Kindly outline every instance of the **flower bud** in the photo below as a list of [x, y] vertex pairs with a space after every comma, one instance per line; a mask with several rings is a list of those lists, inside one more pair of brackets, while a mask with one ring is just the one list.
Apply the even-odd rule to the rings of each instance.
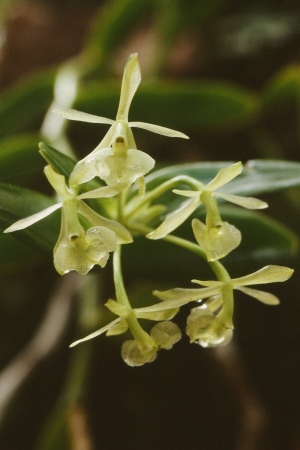
[[199, 307], [191, 310], [191, 313], [188, 318], [186, 330], [191, 342], [195, 342], [204, 347], [213, 347], [225, 345], [230, 342], [233, 334], [233, 329], [225, 327], [225, 326], [218, 316], [215, 316], [210, 310]]
[[154, 361], [157, 355], [157, 351], [154, 346], [150, 351], [144, 352], [140, 349], [136, 341], [134, 340], [128, 340], [123, 343], [121, 350], [121, 355], [123, 359], [128, 365], [133, 367], [136, 366], [140, 366]]
[[174, 344], [180, 340], [182, 336], [181, 332], [179, 328], [176, 324], [172, 322], [167, 320], [168, 321], [159, 322], [151, 329], [150, 334], [153, 339], [157, 345], [159, 349], [167, 349], [167, 350], [172, 348]]

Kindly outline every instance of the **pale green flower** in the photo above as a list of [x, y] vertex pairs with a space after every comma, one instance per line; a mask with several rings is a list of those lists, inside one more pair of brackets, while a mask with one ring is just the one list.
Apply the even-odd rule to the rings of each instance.
[[115, 300], [109, 299], [106, 305], [111, 311], [119, 317], [103, 327], [82, 339], [75, 341], [70, 347], [94, 338], [104, 333], [108, 336], [118, 335], [124, 333], [129, 329], [127, 319], [134, 317], [158, 321], [160, 322], [153, 326], [149, 334], [143, 331], [139, 335], [138, 339], [131, 340], [123, 342], [121, 353], [123, 359], [129, 366], [139, 366], [155, 360], [159, 350], [164, 349], [171, 349], [175, 343], [181, 339], [181, 332], [177, 325], [169, 320], [178, 312], [178, 308], [168, 308], [156, 309], [156, 305], [148, 307], [132, 309], [128, 306], [121, 304]]
[[164, 349], [168, 350], [172, 348], [174, 344], [181, 339], [182, 335], [177, 325], [169, 321], [164, 321], [157, 324], [151, 329], [150, 334], [153, 341], [153, 347], [149, 350], [143, 351], [136, 340], [125, 341], [122, 346], [121, 351], [121, 355], [124, 361], [130, 366], [140, 366], [154, 361], [157, 357], [157, 353], [160, 349]]
[[55, 109], [54, 112], [63, 117], [72, 120], [111, 125], [110, 129], [97, 147], [85, 158], [77, 163], [70, 178], [70, 185], [73, 186], [83, 183], [97, 176], [104, 180], [108, 185], [119, 190], [125, 186], [129, 186], [142, 177], [152, 169], [154, 165], [154, 160], [149, 156], [143, 152], [136, 150], [136, 144], [132, 133], [131, 128], [136, 127], [144, 129], [152, 132], [171, 137], [189, 138], [180, 132], [156, 125], [140, 122], [128, 122], [128, 115], [130, 106], [134, 95], [141, 81], [141, 74], [137, 54], [132, 54], [127, 61], [124, 71], [121, 90], [120, 99], [116, 120], [109, 119], [70, 109]]
[[189, 337], [191, 342], [195, 342], [204, 347], [212, 347], [225, 345], [231, 340], [233, 333], [232, 314], [233, 316], [233, 298], [232, 293], [234, 289], [239, 290], [252, 297], [268, 305], [276, 305], [280, 302], [276, 296], [268, 292], [262, 291], [247, 287], [252, 285], [286, 281], [291, 277], [293, 270], [283, 266], [273, 266], [264, 267], [258, 271], [246, 276], [225, 281], [206, 281], [192, 280], [192, 281], [205, 287], [197, 289], [189, 289], [177, 288], [166, 291], [154, 291], [153, 294], [162, 300], [161, 308], [177, 308], [193, 301], [201, 301], [207, 299], [205, 303], [199, 307], [192, 309], [187, 321], [186, 331]]
[[[54, 249], [54, 264], [57, 270], [61, 275], [73, 270], [85, 275], [96, 263], [104, 267], [109, 257], [109, 253], [115, 250], [117, 244], [132, 242], [132, 238], [129, 232], [124, 226], [117, 222], [103, 217], [95, 212], [81, 200], [88, 197], [88, 193], [77, 195], [66, 185], [65, 177], [55, 172], [49, 164], [44, 170], [46, 177], [52, 186], [63, 200], [29, 217], [19, 220], [3, 232], [11, 232], [23, 229], [46, 217], [56, 210], [62, 207], [61, 226], [60, 234], [56, 245]], [[82, 216], [90, 223], [91, 227], [87, 230], [80, 224], [78, 213]], [[115, 195], [115, 191], [108, 188], [102, 192], [103, 196], [111, 197]]]
[[170, 233], [183, 223], [202, 203], [205, 205], [210, 223], [206, 225], [210, 228], [220, 225], [220, 217], [217, 213], [216, 208], [213, 201], [215, 196], [230, 202], [249, 209], [262, 209], [269, 206], [264, 202], [255, 198], [249, 197], [238, 196], [230, 194], [219, 192], [218, 189], [225, 185], [240, 174], [242, 170], [242, 164], [239, 162], [230, 166], [220, 169], [214, 179], [204, 186], [199, 186], [199, 190], [173, 190], [174, 193], [190, 198], [186, 202], [182, 203], [175, 211], [171, 212], [157, 229], [146, 236], [151, 239], [159, 239], [164, 237]]
[[164, 306], [167, 308], [177, 308], [192, 301], [197, 301], [205, 299], [220, 293], [224, 288], [228, 286], [234, 289], [241, 291], [250, 296], [268, 305], [276, 305], [279, 303], [279, 299], [274, 295], [270, 293], [247, 287], [252, 285], [272, 283], [273, 282], [282, 282], [288, 280], [294, 272], [294, 270], [284, 266], [269, 265], [251, 274], [238, 278], [222, 281], [215, 280], [207, 281], [193, 280], [191, 281], [205, 287], [201, 288], [192, 288], [188, 289], [180, 288], [176, 288], [165, 291], [154, 291], [153, 294], [164, 302], [160, 303], [161, 310]]
[[62, 209], [61, 232], [54, 250], [54, 265], [57, 271], [62, 275], [72, 270], [76, 271], [81, 274], [85, 275], [97, 264], [104, 268], [109, 257], [109, 252], [115, 251], [117, 244], [117, 238], [115, 232], [103, 226], [94, 226], [85, 231], [76, 215], [77, 223], [75, 227], [74, 217], [71, 224], [68, 215], [69, 210], [65, 205]]

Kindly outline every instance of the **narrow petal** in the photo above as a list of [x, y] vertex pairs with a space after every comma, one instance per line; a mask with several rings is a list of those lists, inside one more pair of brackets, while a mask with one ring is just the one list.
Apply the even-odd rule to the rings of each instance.
[[151, 311], [143, 312], [140, 311], [142, 308], [138, 309], [135, 309], [135, 314], [137, 318], [151, 320], [155, 321], [168, 320], [172, 319], [179, 311], [179, 308], [163, 309], [165, 310], [159, 311]]
[[249, 197], [238, 196], [234, 195], [215, 192], [215, 195], [222, 198], [227, 201], [249, 209], [263, 209], [268, 207], [268, 204], [265, 202], [255, 198]]
[[215, 261], [226, 256], [241, 243], [241, 233], [234, 225], [224, 222], [215, 227], [208, 227], [199, 220], [194, 218], [192, 221], [192, 226], [195, 237], [200, 247], [205, 253], [208, 261]]
[[111, 299], [109, 299], [105, 304], [106, 307], [112, 312], [116, 315], [125, 319], [132, 310], [127, 306], [121, 304], [115, 300]]
[[166, 218], [158, 228], [152, 232], [147, 235], [147, 238], [155, 240], [165, 237], [166, 235], [170, 233], [182, 224], [197, 208], [201, 203], [199, 196], [198, 197], [194, 197], [181, 204], [180, 207], [168, 215], [167, 214]]
[[220, 288], [224, 283], [221, 281], [213, 280], [205, 281], [194, 279], [192, 279], [191, 282], [198, 284], [205, 287], [215, 287], [219, 286]]
[[16, 222], [5, 230], [4, 229], [4, 233], [7, 233], [12, 232], [26, 228], [41, 220], [46, 217], [52, 213], [56, 210], [62, 207], [63, 203], [57, 203], [43, 210], [26, 218], [20, 220]]
[[111, 147], [106, 147], [99, 149], [95, 150], [85, 158], [77, 162], [70, 176], [69, 182], [71, 186], [76, 186], [84, 183], [89, 181], [98, 175], [97, 165], [96, 167], [97, 158], [112, 154], [112, 150]]
[[107, 148], [111, 146], [115, 137], [115, 135], [117, 124], [115, 121], [101, 141], [97, 146], [88, 156], [89, 157], [95, 153], [96, 152], [102, 149]]
[[269, 265], [249, 275], [231, 280], [234, 287], [239, 286], [243, 286], [261, 284], [265, 284], [275, 282], [282, 282], [288, 280], [291, 276], [293, 274], [294, 270], [287, 267], [274, 265]]
[[189, 139], [189, 137], [183, 133], [175, 130], [160, 126], [152, 124], [141, 122], [130, 122], [128, 127], [136, 127], [147, 130], [151, 132], [170, 137], [177, 137], [187, 139]]
[[119, 105], [117, 115], [117, 120], [122, 120], [126, 122], [128, 121], [128, 114], [131, 103], [134, 95], [141, 81], [141, 76], [140, 67], [138, 61], [138, 57], [137, 53], [133, 53], [135, 54], [130, 55], [126, 63], [123, 75]]
[[122, 319], [121, 319], [119, 323], [118, 323], [112, 327], [106, 332], [106, 336], [114, 336], [119, 335], [124, 333], [128, 330], [128, 326], [126, 320]]
[[239, 175], [242, 171], [242, 162], [238, 162], [234, 164], [224, 168], [220, 169], [216, 176], [205, 186], [205, 190], [215, 191], [217, 189], [226, 184]]
[[68, 189], [66, 185], [66, 181], [65, 176], [62, 175], [58, 173], [49, 165], [48, 165], [44, 168], [44, 172], [47, 179], [55, 191], [60, 195], [63, 200], [67, 200], [73, 198], [73, 196]]
[[160, 311], [166, 309], [179, 307], [192, 301], [196, 301], [204, 299], [212, 296], [220, 292], [220, 286], [219, 285], [215, 286], [210, 287], [197, 289], [197, 288], [186, 289], [182, 288], [176, 288], [165, 291], [153, 291], [153, 295], [164, 301], [160, 303], [147, 307], [143, 308], [139, 308], [139, 310], [144, 312], [149, 311]]
[[111, 230], [116, 234], [117, 238], [117, 243], [122, 244], [129, 243], [133, 241], [133, 239], [130, 233], [122, 224], [118, 222], [104, 217], [97, 213], [89, 207], [85, 202], [79, 201], [78, 208], [78, 212], [84, 216], [93, 226], [102, 226], [107, 228]]
[[179, 195], [186, 197], [196, 197], [200, 195], [199, 191], [187, 190], [185, 190], [173, 189], [172, 192]]
[[112, 188], [107, 186], [103, 186], [94, 190], [83, 193], [77, 196], [77, 199], [82, 199], [101, 198], [109, 198], [114, 196], [118, 194], [116, 190]]
[[107, 124], [111, 125], [114, 124], [114, 120], [98, 116], [83, 112], [72, 109], [55, 109], [51, 112], [54, 112], [56, 114], [69, 120], [73, 120], [78, 121], [93, 123]]
[[270, 305], [278, 305], [280, 302], [278, 298], [274, 295], [268, 292], [263, 291], [251, 288], [243, 287], [237, 287], [236, 289], [241, 291], [247, 295], [248, 295], [256, 299], [265, 304]]
[[119, 322], [120, 322], [121, 318], [119, 316], [118, 318], [114, 320], [108, 324], [96, 331], [92, 333], [84, 338], [78, 340], [74, 342], [69, 346], [72, 347], [73, 347], [79, 344], [80, 343], [87, 341], [96, 337], [106, 332], [107, 331]]

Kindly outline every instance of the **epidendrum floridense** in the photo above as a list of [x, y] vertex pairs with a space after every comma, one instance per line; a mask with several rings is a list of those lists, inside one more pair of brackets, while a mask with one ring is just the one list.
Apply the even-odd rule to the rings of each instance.
[[[68, 179], [49, 163], [43, 170], [49, 182], [62, 200], [42, 211], [18, 221], [5, 230], [6, 233], [23, 229], [46, 217], [61, 207], [61, 228], [54, 250], [54, 265], [59, 274], [63, 275], [73, 270], [85, 275], [96, 265], [105, 266], [110, 255], [113, 251], [113, 271], [116, 299], [109, 299], [105, 305], [116, 317], [112, 322], [84, 338], [74, 342], [73, 346], [104, 333], [109, 336], [116, 335], [130, 331], [133, 339], [123, 342], [121, 353], [124, 360], [129, 366], [140, 366], [155, 359], [160, 349], [170, 349], [181, 337], [181, 330], [171, 319], [177, 314], [181, 306], [190, 303], [194, 305], [187, 319], [186, 332], [191, 341], [206, 347], [224, 346], [232, 339], [233, 331], [234, 289], [238, 290], [268, 305], [276, 305], [280, 301], [273, 294], [248, 287], [254, 285], [285, 281], [292, 275], [293, 270], [286, 267], [270, 265], [248, 275], [232, 279], [220, 260], [241, 244], [241, 233], [235, 226], [222, 220], [217, 201], [217, 197], [248, 209], [262, 209], [267, 207], [266, 203], [255, 198], [232, 195], [219, 190], [242, 172], [241, 161], [221, 169], [207, 185], [187, 175], [177, 176], [147, 191], [144, 177], [154, 166], [155, 162], [152, 157], [137, 149], [132, 130], [137, 127], [169, 137], [189, 138], [183, 133], [159, 126], [141, 122], [128, 122], [128, 114], [130, 105], [141, 79], [137, 54], [132, 54], [125, 65], [119, 105], [116, 121], [69, 109], [58, 109], [53, 111], [66, 119], [111, 125], [108, 131], [98, 146], [88, 155], [76, 164]], [[152, 292], [160, 300], [152, 306], [132, 308], [123, 282], [121, 258], [122, 245], [131, 243], [134, 236], [143, 235], [150, 239], [164, 239], [196, 253], [209, 264], [217, 279], [209, 281], [191, 280], [201, 287], [185, 289], [181, 288]], [[175, 210], [168, 214], [155, 230], [149, 225], [153, 219], [161, 216], [166, 206], [156, 203], [170, 189], [183, 200]], [[196, 218], [192, 218], [192, 227], [196, 243], [171, 234], [200, 207], [204, 208], [206, 215], [205, 223]], [[90, 207], [84, 199], [110, 199], [110, 206], [105, 216]], [[157, 322], [148, 333], [142, 328], [139, 318]], [[98, 187], [89, 189], [89, 182], [96, 177], [103, 181]], [[184, 185], [186, 189], [173, 189]]]

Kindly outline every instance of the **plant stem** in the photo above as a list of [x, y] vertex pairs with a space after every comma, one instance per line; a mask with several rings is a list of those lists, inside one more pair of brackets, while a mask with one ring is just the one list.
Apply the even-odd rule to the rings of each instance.
[[[126, 292], [123, 279], [121, 265], [121, 245], [118, 245], [114, 253], [113, 260], [113, 271], [115, 288], [117, 301], [121, 304], [131, 309], [131, 305]], [[135, 339], [141, 350], [146, 352], [153, 349], [153, 341], [149, 334], [144, 331], [134, 314], [132, 310], [125, 319], [132, 334]]]
[[[223, 265], [218, 261], [208, 261], [205, 253], [201, 249], [198, 244], [189, 241], [183, 238], [170, 234], [161, 239], [163, 240], [179, 246], [184, 248], [198, 255], [207, 262], [216, 276], [218, 280], [223, 281], [229, 281], [230, 277], [227, 271]], [[132, 227], [134, 231], [138, 231], [147, 234], [153, 231], [153, 229], [146, 226], [133, 224]]]
[[130, 217], [144, 205], [151, 202], [159, 197], [168, 191], [180, 184], [184, 184], [190, 187], [196, 191], [201, 189], [204, 185], [200, 182], [188, 176], [179, 175], [163, 183], [146, 194], [144, 197], [140, 198], [135, 197], [130, 201], [126, 207], [126, 219], [130, 218]]

